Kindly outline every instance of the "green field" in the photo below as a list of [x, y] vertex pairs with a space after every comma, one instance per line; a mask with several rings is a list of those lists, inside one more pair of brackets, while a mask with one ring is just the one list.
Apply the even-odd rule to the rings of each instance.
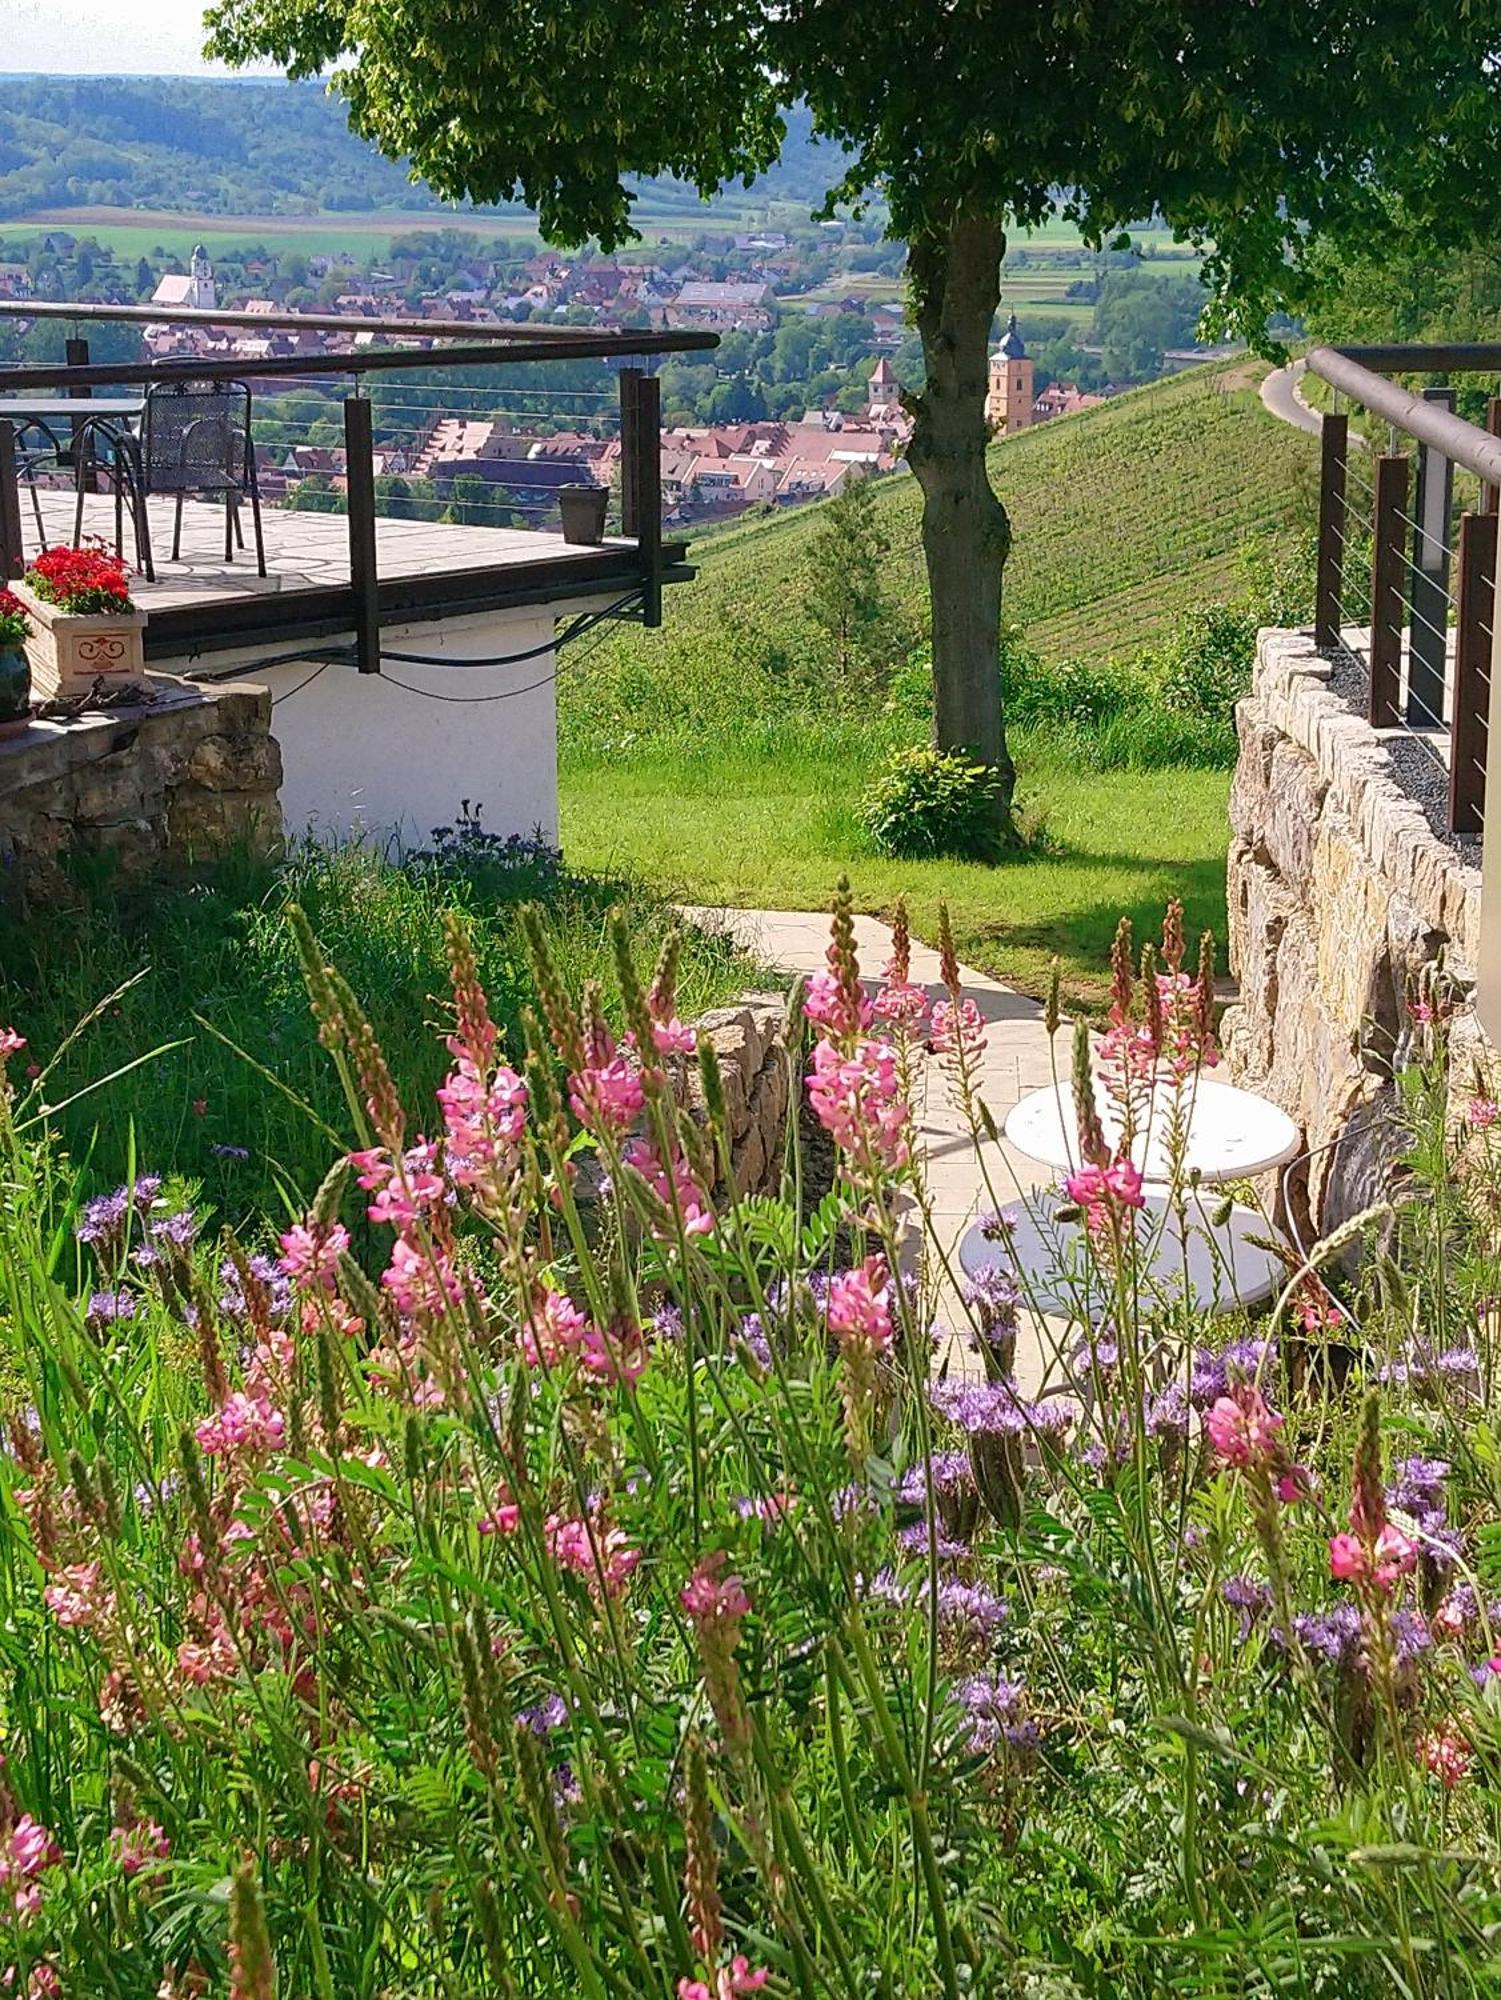
[[[755, 906], [816, 907], [846, 869], [863, 908], [883, 909], [906, 890], [920, 931], [931, 935], [938, 899], [948, 899], [969, 962], [1036, 988], [1057, 950], [1074, 993], [1096, 995], [1114, 920], [1123, 908], [1144, 920], [1171, 893], [1183, 893], [1192, 925], [1224, 930], [1225, 770], [1094, 771], [1043, 737], [1017, 740], [1022, 816], [1040, 838], [1035, 859], [991, 869], [947, 863], [895, 864], [877, 857], [858, 821], [857, 802], [890, 747], [921, 732], [909, 711], [838, 703], [815, 667], [820, 637], [803, 611], [820, 514], [814, 509], [730, 525], [697, 543], [698, 584], [671, 594], [663, 631], [624, 630], [566, 667], [560, 684], [565, 842], [571, 855], [593, 866], [627, 865], [670, 893]], [[1189, 609], [1236, 594], [1240, 553], [1255, 541], [1299, 539], [1309, 525], [1314, 443], [1267, 415], [1255, 394], [1261, 364], [1197, 369], [996, 445], [991, 474], [1011, 513], [1016, 540], [1008, 575], [1007, 613], [1046, 656], [1098, 661], [1130, 650]], [[918, 632], [924, 592], [915, 483], [901, 475], [877, 488], [878, 511], [890, 538], [889, 587]]]

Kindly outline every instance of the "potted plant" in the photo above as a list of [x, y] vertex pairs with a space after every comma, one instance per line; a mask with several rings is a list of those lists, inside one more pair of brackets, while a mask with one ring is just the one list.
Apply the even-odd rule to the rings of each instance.
[[145, 616], [131, 601], [125, 563], [102, 548], [59, 546], [43, 550], [30, 565], [14, 593], [31, 624], [26, 643], [34, 689], [43, 699], [75, 700], [89, 695], [100, 684], [109, 691], [146, 686], [142, 639]]
[[12, 590], [0, 588], [0, 741], [22, 734], [29, 725], [30, 714], [31, 674], [26, 652], [29, 623], [24, 606]]
[[609, 499], [609, 487], [590, 484], [562, 486], [558, 491], [564, 541], [572, 544], [597, 545], [602, 542]]

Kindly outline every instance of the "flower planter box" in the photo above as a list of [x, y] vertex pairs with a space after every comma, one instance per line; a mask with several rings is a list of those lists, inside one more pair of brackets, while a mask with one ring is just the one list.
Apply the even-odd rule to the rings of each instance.
[[21, 581], [11, 586], [32, 623], [26, 644], [35, 701], [72, 700], [88, 696], [99, 683], [109, 693], [132, 686], [147, 688], [142, 642], [147, 613], [138, 610], [84, 614], [67, 613], [43, 599]]
[[610, 495], [608, 488], [591, 485], [562, 486], [558, 492], [563, 538], [570, 544], [596, 546], [602, 544]]

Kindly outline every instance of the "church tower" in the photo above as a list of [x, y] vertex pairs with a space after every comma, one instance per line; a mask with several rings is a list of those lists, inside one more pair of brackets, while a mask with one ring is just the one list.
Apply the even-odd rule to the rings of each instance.
[[990, 359], [988, 390], [985, 405], [985, 418], [995, 435], [1008, 435], [1029, 426], [1033, 420], [1034, 384], [1034, 364], [1027, 355], [1018, 327], [1016, 315], [1011, 313], [1005, 333]]
[[189, 295], [185, 303], [195, 308], [212, 309], [216, 306], [216, 293], [211, 264], [205, 246], [201, 243], [195, 247], [191, 257]]

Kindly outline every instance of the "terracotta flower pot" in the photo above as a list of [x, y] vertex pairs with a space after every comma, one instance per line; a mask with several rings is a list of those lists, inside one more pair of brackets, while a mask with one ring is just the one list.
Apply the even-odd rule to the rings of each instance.
[[82, 614], [69, 613], [41, 598], [22, 581], [11, 586], [30, 619], [31, 630], [26, 645], [35, 696], [41, 700], [74, 700], [88, 695], [100, 682], [106, 690], [147, 686], [143, 656], [143, 632], [147, 614], [138, 610]]
[[31, 673], [24, 645], [18, 644], [10, 646], [0, 645], [0, 740], [6, 740], [25, 732], [30, 722]]
[[559, 493], [563, 538], [568, 544], [599, 545], [603, 539], [609, 499], [609, 488], [592, 485], [561, 486]]

